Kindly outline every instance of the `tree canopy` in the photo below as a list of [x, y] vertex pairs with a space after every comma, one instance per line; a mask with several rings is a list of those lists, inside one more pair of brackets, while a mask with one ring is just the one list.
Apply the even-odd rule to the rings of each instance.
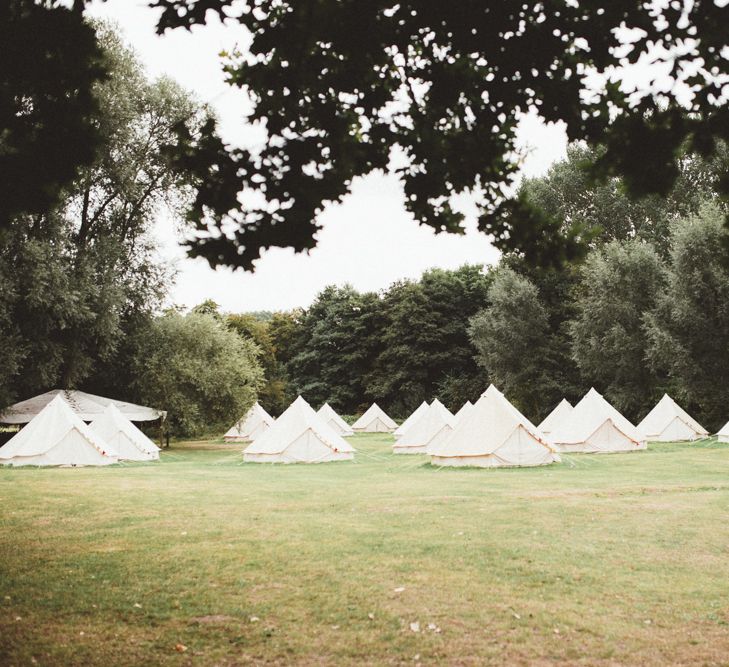
[[0, 4], [0, 43], [3, 47], [0, 62], [0, 203], [0, 230], [19, 214], [41, 214], [59, 203], [62, 191], [76, 179], [80, 168], [91, 164], [102, 141], [97, 122], [100, 111], [94, 89], [108, 74], [102, 48], [96, 38], [94, 28], [84, 21], [81, 2], [75, 2], [72, 9], [62, 2], [29, 0], [4, 0]]
[[571, 325], [573, 354], [585, 378], [589, 379], [618, 409], [637, 422], [660, 399], [661, 381], [647, 361], [647, 342], [643, 320], [656, 306], [658, 298], [665, 292], [667, 272], [655, 250], [650, 245], [635, 240], [610, 242], [589, 256], [581, 272], [581, 279], [576, 296], [576, 316]]
[[253, 405], [263, 380], [263, 372], [257, 360], [258, 349], [252, 342], [241, 337], [212, 315], [194, 312], [184, 316], [173, 311], [153, 321], [148, 329], [140, 338], [137, 351], [132, 361], [135, 369], [134, 387], [141, 400], [151, 405], [163, 405], [168, 411], [168, 424], [175, 435], [192, 435], [225, 428], [238, 419]]
[[[587, 3], [564, 0], [435, 2], [431, 0], [398, 1], [272, 0], [236, 3], [231, 0], [153, 0], [152, 5], [162, 9], [159, 30], [205, 22], [208, 11], [239, 21], [251, 34], [250, 50], [225, 55], [228, 82], [247, 91], [254, 108], [247, 120], [266, 129], [266, 142], [261, 150], [227, 149], [209, 123], [198, 136], [189, 135], [179, 160], [200, 179], [193, 215], [198, 233], [190, 251], [214, 264], [250, 267], [262, 248], [285, 245], [302, 251], [315, 245], [316, 220], [325, 203], [342, 200], [355, 177], [389, 167], [404, 185], [406, 207], [418, 222], [439, 230], [460, 231], [463, 217], [452, 205], [454, 194], [474, 191], [480, 208], [478, 223], [501, 250], [519, 250], [545, 262], [578, 254], [580, 237], [561, 231], [562, 220], [546, 214], [524, 197], [509, 195], [520, 165], [515, 133], [523, 113], [534, 112], [547, 122], [563, 121], [570, 139], [604, 144], [605, 150], [591, 170], [594, 176], [622, 175], [628, 191], [635, 195], [668, 193], [679, 173], [678, 156], [681, 146], [704, 156], [712, 156], [718, 139], [729, 140], [726, 81], [727, 3], [710, 0], [663, 3], [605, 0]], [[621, 85], [615, 70], [639, 62], [649, 62], [669, 80], [637, 91]], [[724, 197], [729, 195], [729, 178], [718, 184]], [[239, 193], [257, 193], [259, 197], [239, 197]]]
[[515, 403], [524, 412], [531, 415], [538, 414], [542, 406], [547, 402], [543, 395], [548, 384], [547, 367], [543, 358], [548, 344], [548, 312], [540, 301], [537, 288], [525, 277], [505, 266], [496, 271], [488, 295], [490, 305], [470, 320], [469, 334], [472, 342], [477, 351], [477, 360], [485, 369], [490, 380], [498, 385]]
[[[95, 131], [102, 140], [90, 164], [77, 169], [74, 180], [63, 187], [61, 201], [31, 214], [15, 215], [0, 230], [0, 333], [3, 343], [0, 353], [0, 403], [56, 387], [77, 387], [94, 375], [93, 384], [103, 389], [108, 386], [99, 370], [115, 365], [115, 356], [127, 350], [127, 339], [160, 305], [170, 278], [170, 271], [160, 263], [150, 231], [158, 212], [164, 207], [179, 221], [184, 220], [182, 213], [190, 196], [189, 179], [173, 169], [163, 153], [174, 138], [173, 126], [182, 119], [192, 124], [206, 112], [189, 94], [167, 78], [149, 82], [133, 52], [123, 44], [113, 27], [97, 23], [94, 29], [109, 75], [91, 89], [100, 114]], [[129, 384], [121, 380], [129, 375], [128, 364], [123, 361], [114, 368], [115, 396]]]
[[717, 145], [716, 155], [708, 160], [682, 149], [677, 160], [679, 173], [672, 187], [664, 196], [654, 194], [637, 199], [629, 197], [625, 181], [621, 176], [613, 176], [599, 182], [589, 176], [605, 154], [603, 146], [591, 147], [582, 142], [569, 145], [566, 158], [554, 163], [544, 176], [525, 179], [520, 185], [518, 195], [561, 223], [563, 233], [571, 232], [580, 236], [593, 248], [610, 241], [637, 238], [649, 242], [663, 255], [667, 255], [672, 223], [697, 212], [706, 199], [716, 200], [721, 180], [729, 170], [729, 150], [723, 141]]
[[657, 307], [648, 314], [646, 326], [648, 341], [647, 356], [657, 371], [668, 374], [672, 387], [678, 396], [688, 404], [699, 408], [706, 417], [706, 426], [718, 430], [726, 421], [729, 401], [729, 269], [718, 250], [724, 234], [722, 223], [723, 212], [713, 204], [706, 204], [697, 214], [674, 226], [674, 236], [667, 289], [659, 296]]

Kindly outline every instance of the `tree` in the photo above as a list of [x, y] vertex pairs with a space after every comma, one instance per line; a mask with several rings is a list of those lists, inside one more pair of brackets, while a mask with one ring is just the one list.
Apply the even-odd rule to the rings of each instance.
[[0, 41], [3, 51], [0, 61], [0, 202], [0, 230], [21, 215], [39, 215], [59, 204], [63, 190], [77, 178], [80, 168], [92, 164], [102, 138], [97, 124], [100, 119], [98, 101], [93, 92], [108, 73], [103, 53], [96, 39], [94, 28], [83, 20], [82, 3], [76, 1], [72, 9], [52, 0], [4, 0], [0, 5]]
[[382, 310], [379, 297], [374, 293], [360, 294], [350, 286], [340, 287], [329, 286], [323, 290], [309, 309], [303, 314], [297, 336], [300, 341], [296, 354], [290, 360], [288, 366], [293, 387], [315, 405], [330, 402], [335, 409], [351, 413], [357, 411], [368, 398], [365, 386], [365, 377], [381, 349], [381, 345], [378, 333], [382, 323]]
[[672, 390], [686, 405], [698, 408], [697, 414], [711, 430], [716, 430], [726, 422], [729, 402], [729, 273], [721, 245], [727, 234], [722, 228], [723, 212], [714, 204], [708, 204], [696, 215], [675, 225], [669, 277], [666, 288], [659, 298], [657, 307], [647, 316], [648, 356], [657, 372], [665, 372], [670, 376]]
[[[264, 127], [268, 136], [261, 151], [228, 149], [216, 135], [212, 121], [196, 136], [189, 133], [179, 154], [182, 164], [196, 174], [200, 185], [191, 215], [199, 232], [189, 249], [211, 263], [250, 267], [262, 248], [287, 245], [299, 250], [313, 248], [317, 217], [327, 202], [336, 202], [349, 192], [355, 177], [390, 167], [403, 182], [407, 207], [417, 221], [439, 230], [462, 231], [462, 216], [450, 205], [454, 195], [471, 190], [480, 195], [479, 229], [491, 234], [500, 250], [522, 251], [544, 262], [575, 256], [582, 247], [574, 234], [560, 235], [561, 221], [537, 209], [527, 198], [508, 196], [521, 162], [515, 138], [520, 117], [531, 110], [547, 122], [563, 121], [570, 139], [605, 144], [592, 174], [603, 178], [620, 175], [631, 195], [667, 194], [677, 177], [680, 147], [707, 157], [714, 154], [717, 140], [729, 140], [729, 108], [725, 103], [727, 5], [713, 0], [665, 3], [598, 1], [587, 3], [562, 0], [433, 2], [426, 0], [380, 1], [260, 0], [230, 12], [234, 0], [152, 0], [152, 6], [162, 9], [159, 30], [205, 22], [208, 10], [244, 26], [252, 37], [249, 52], [224, 56], [229, 84], [245, 89], [254, 108], [246, 120]], [[637, 92], [619, 85], [619, 67], [644, 59], [665, 67], [670, 85], [655, 84]], [[257, 191], [263, 204], [243, 207], [238, 192]], [[718, 183], [723, 197], [729, 197], [729, 178]], [[594, 73], [605, 76], [607, 84], [596, 88]], [[389, 160], [395, 147], [398, 167]]]
[[[179, 220], [190, 194], [188, 178], [172, 169], [165, 155], [170, 142], [175, 140], [172, 125], [184, 119], [193, 125], [205, 112], [188, 94], [167, 79], [149, 83], [133, 53], [122, 44], [111, 26], [97, 25], [97, 33], [109, 70], [109, 77], [93, 89], [101, 113], [97, 129], [104, 142], [92, 166], [81, 170], [76, 180], [65, 190], [62, 205], [32, 216], [17, 216], [0, 231], [0, 264], [5, 288], [0, 294], [0, 331], [4, 342], [0, 367], [0, 396], [3, 402], [55, 387], [78, 387], [94, 373], [93, 386], [104, 385], [102, 369], [119, 380], [127, 376], [125, 360], [116, 358], [130, 332], [159, 307], [169, 281], [169, 273], [158, 261], [150, 232], [157, 213], [164, 206]], [[114, 396], [126, 389], [117, 384]]]
[[581, 280], [576, 297], [577, 314], [571, 326], [574, 356], [585, 378], [599, 390], [621, 411], [634, 420], [645, 415], [660, 397], [663, 379], [656, 374], [646, 359], [648, 342], [644, 326], [644, 318], [655, 306], [666, 285], [666, 271], [659, 256], [650, 245], [635, 241], [611, 242], [589, 256], [581, 272]]
[[563, 232], [571, 229], [588, 241], [592, 247], [614, 240], [637, 238], [651, 243], [664, 257], [668, 254], [672, 222], [696, 212], [705, 200], [717, 197], [717, 184], [729, 168], [729, 152], [726, 144], [718, 145], [716, 158], [707, 161], [696, 155], [683, 154], [678, 162], [679, 174], [672, 189], [664, 196], [652, 195], [639, 199], [629, 197], [623, 178], [615, 176], [599, 182], [589, 176], [605, 153], [604, 148], [592, 148], [580, 142], [568, 146], [566, 159], [553, 164], [544, 176], [523, 180], [518, 194], [555, 219], [561, 221]]
[[572, 355], [572, 341], [570, 325], [576, 314], [575, 290], [579, 280], [580, 264], [567, 264], [560, 267], [533, 267], [521, 257], [512, 254], [503, 257], [501, 265], [512, 269], [532, 283], [537, 288], [540, 305], [545, 308], [548, 316], [548, 326], [541, 350], [539, 361], [544, 370], [542, 376], [545, 381], [541, 394], [542, 404], [535, 414], [542, 417], [549, 413], [556, 403], [563, 398], [573, 401], [578, 400], [584, 393], [586, 388], [579, 369]]
[[260, 351], [259, 360], [264, 373], [265, 382], [259, 391], [258, 400], [267, 411], [275, 415], [281, 414], [290, 403], [288, 379], [285, 369], [277, 357], [275, 344], [271, 329], [272, 316], [262, 320], [258, 314], [250, 313], [227, 315], [225, 319], [227, 326], [243, 337], [254, 342]]
[[537, 287], [525, 277], [505, 266], [496, 270], [488, 292], [489, 306], [470, 319], [469, 336], [477, 352], [477, 360], [484, 368], [491, 381], [496, 385], [527, 415], [533, 417], [544, 413], [545, 404], [550, 405], [560, 400], [559, 387], [554, 385], [545, 362], [548, 345], [548, 313], [540, 301]]
[[425, 272], [418, 283], [406, 281], [393, 285], [383, 298], [384, 322], [380, 336], [381, 353], [376, 360], [367, 380], [367, 392], [395, 414], [407, 415], [423, 401], [439, 397], [443, 398], [451, 408], [457, 408], [467, 399], [475, 400], [485, 388], [487, 381], [473, 359], [474, 350], [469, 340], [467, 330], [469, 318], [489, 303], [487, 294], [490, 277], [484, 274], [479, 266], [467, 265], [453, 271], [435, 269]]
[[211, 315], [194, 313], [184, 316], [173, 311], [157, 318], [139, 342], [137, 354], [132, 361], [135, 373], [134, 388], [139, 399], [147, 404], [163, 407], [168, 411], [168, 425], [174, 435], [183, 436], [198, 435], [228, 426], [243, 415], [254, 403], [263, 380], [263, 372], [257, 360], [258, 350], [254, 344], [240, 336]]
[[224, 319], [221, 313], [219, 304], [211, 299], [206, 299], [206, 300], [192, 308], [191, 312], [199, 314], [203, 314], [210, 315], [219, 320]]

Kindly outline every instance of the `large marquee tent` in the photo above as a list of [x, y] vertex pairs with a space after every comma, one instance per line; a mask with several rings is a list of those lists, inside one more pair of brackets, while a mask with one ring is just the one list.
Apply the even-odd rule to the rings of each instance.
[[254, 440], [269, 429], [273, 424], [275, 420], [257, 401], [243, 417], [226, 432], [222, 438], [226, 441], [250, 441]]
[[255, 440], [243, 451], [244, 461], [259, 463], [317, 463], [352, 460], [355, 452], [351, 445], [322, 420], [306, 401], [300, 395], [275, 422], [269, 429]]
[[542, 433], [503, 396], [492, 384], [475, 404], [470, 413], [457, 423], [451, 434], [439, 444], [428, 448], [432, 464], [440, 466], [507, 467], [536, 466], [551, 464], [560, 460], [559, 454]]
[[397, 428], [397, 424], [374, 402], [363, 415], [352, 425], [352, 429], [356, 432], [392, 432]]
[[85, 422], [91, 422], [104, 412], [107, 406], [111, 404], [115, 405], [124, 416], [131, 421], [137, 422], [152, 421], [166, 418], [165, 411], [99, 396], [76, 390], [52, 390], [9, 406], [0, 412], [0, 423], [9, 424], [25, 424], [29, 422], [37, 415], [53, 400], [60, 395], [71, 409]]
[[77, 415], [60, 395], [56, 395], [31, 421], [0, 448], [0, 464], [16, 466], [100, 466], [118, 463], [117, 451], [97, 434]]
[[425, 453], [429, 445], [435, 445], [440, 442], [452, 431], [455, 424], [455, 416], [436, 398], [396, 441], [393, 446], [393, 453], [400, 454], [408, 454]]
[[90, 424], [90, 429], [106, 443], [115, 449], [120, 460], [141, 461], [158, 460], [160, 449], [138, 428], [122, 414], [114, 404], [110, 404], [101, 415]]
[[577, 404], [569, 415], [549, 437], [563, 452], [603, 453], [622, 452], [646, 449], [646, 437], [625, 417], [598, 393], [595, 389], [591, 388]]
[[709, 435], [708, 431], [702, 426], [675, 402], [668, 394], [664, 394], [662, 398], [638, 425], [638, 430], [646, 436], [649, 441], [669, 442], [674, 441], [690, 441], [705, 437]]

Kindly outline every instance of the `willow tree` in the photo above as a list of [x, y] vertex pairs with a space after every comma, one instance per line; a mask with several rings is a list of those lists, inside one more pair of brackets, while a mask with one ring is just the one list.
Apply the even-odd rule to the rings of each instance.
[[95, 380], [95, 388], [113, 388], [116, 395], [127, 386], [128, 364], [113, 362], [119, 350], [123, 350], [129, 330], [159, 307], [171, 273], [158, 259], [151, 230], [157, 215], [164, 210], [181, 225], [192, 194], [192, 180], [169, 163], [168, 154], [177, 137], [172, 127], [184, 121], [192, 128], [204, 122], [207, 111], [170, 79], [149, 80], [133, 52], [123, 44], [114, 27], [98, 23], [95, 28], [108, 70], [108, 78], [97, 84], [92, 91], [100, 113], [97, 131], [102, 140], [92, 164], [78, 170], [75, 180], [64, 188], [61, 202], [31, 215], [15, 215], [0, 232], [0, 333], [4, 342], [0, 355], [0, 403], [56, 386], [77, 387], [104, 365], [107, 372]]

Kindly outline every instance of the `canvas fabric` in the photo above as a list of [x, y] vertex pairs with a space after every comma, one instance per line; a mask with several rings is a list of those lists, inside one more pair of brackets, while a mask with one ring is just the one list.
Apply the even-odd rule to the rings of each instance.
[[345, 420], [326, 402], [317, 412], [320, 418], [332, 428], [337, 433], [342, 436], [349, 436], [353, 435], [353, 430]]
[[462, 407], [454, 414], [456, 421], [459, 421], [468, 415], [472, 410], [474, 406], [470, 401], [466, 401]]
[[717, 433], [717, 437], [719, 442], [725, 442], [729, 443], [729, 422], [727, 422], [721, 430]]
[[353, 459], [355, 452], [351, 445], [322, 420], [302, 397], [298, 397], [265, 433], [251, 443], [243, 452], [244, 460], [248, 462], [292, 463], [318, 463]]
[[368, 409], [352, 426], [353, 431], [368, 432], [392, 432], [397, 428], [397, 424], [374, 402]]
[[115, 405], [127, 419], [138, 422], [151, 421], [167, 417], [165, 411], [99, 396], [76, 390], [53, 390], [12, 405], [0, 411], [0, 423], [11, 424], [24, 424], [29, 422], [59, 395], [64, 399], [69, 407], [85, 422], [91, 422], [103, 413], [107, 406], [111, 404]]
[[638, 425], [638, 430], [645, 435], [648, 440], [669, 442], [670, 441], [689, 441], [708, 436], [708, 431], [704, 428], [671, 398], [668, 394], [664, 394], [660, 400]]
[[138, 428], [121, 413], [115, 405], [109, 404], [103, 414], [90, 424], [90, 429], [104, 441], [113, 446], [121, 460], [140, 461], [158, 460], [160, 449]]
[[539, 429], [546, 435], [548, 436], [560, 427], [559, 426], [564, 420], [568, 418], [574, 408], [565, 398], [559, 403], [539, 425]]
[[577, 404], [569, 415], [549, 437], [564, 452], [607, 453], [642, 450], [646, 448], [646, 437], [626, 418], [620, 413], [592, 387]]
[[428, 403], [424, 400], [395, 430], [393, 434], [398, 439], [423, 413], [428, 407]]
[[436, 398], [410, 426], [400, 437], [393, 446], [393, 452], [398, 454], [413, 453], [426, 453], [428, 445], [440, 443], [452, 431], [455, 424], [455, 416]]
[[456, 424], [451, 434], [441, 442], [428, 448], [433, 465], [450, 466], [500, 467], [507, 466], [534, 466], [550, 464], [560, 460], [559, 454], [542, 433], [503, 396], [492, 384], [478, 400], [468, 415]]
[[60, 395], [57, 395], [23, 428], [0, 449], [0, 464], [16, 466], [28, 465], [43, 466], [98, 466], [118, 463], [118, 454], [113, 446], [105, 441], [88, 426], [71, 408]]
[[243, 417], [224, 434], [223, 439], [227, 441], [250, 441], [254, 440], [269, 429], [275, 421], [273, 417], [257, 402], [256, 402]]

